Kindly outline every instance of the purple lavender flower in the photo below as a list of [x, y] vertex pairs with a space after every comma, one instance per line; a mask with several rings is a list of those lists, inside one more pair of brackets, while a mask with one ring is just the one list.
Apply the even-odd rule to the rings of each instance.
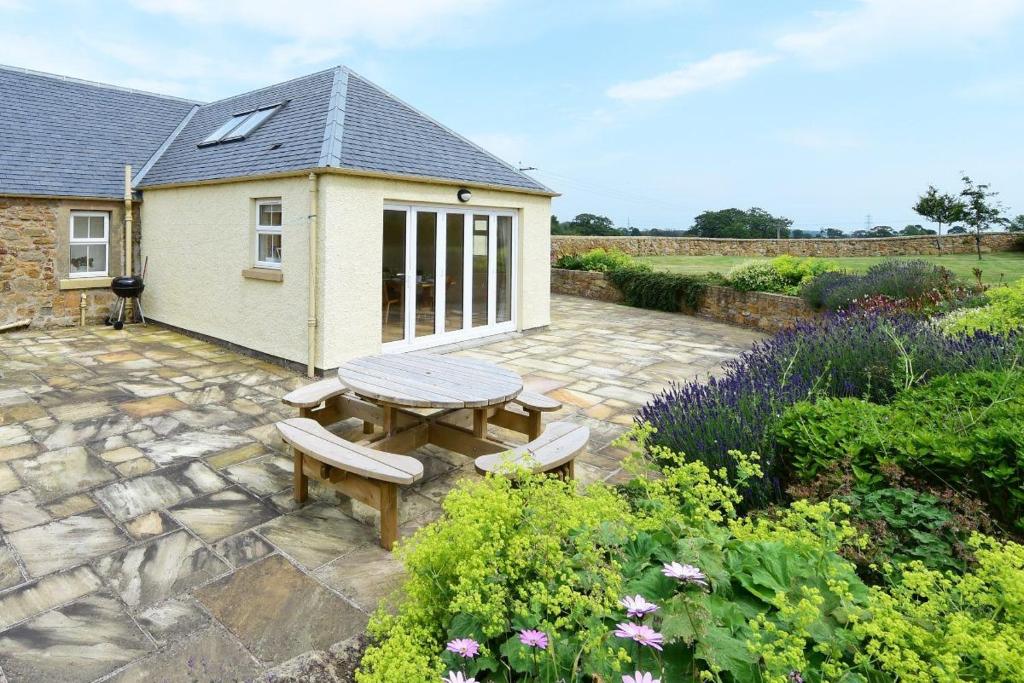
[[661, 679], [655, 679], [651, 673], [647, 672], [640, 673], [642, 672], [637, 671], [632, 675], [622, 675], [622, 683], [661, 683]]
[[467, 638], [451, 640], [447, 645], [447, 650], [457, 654], [464, 658], [471, 659], [475, 657], [479, 654], [479, 643], [473, 639]]
[[794, 670], [789, 672], [787, 679], [791, 683], [805, 683], [803, 678], [801, 672]]
[[706, 589], [709, 588], [709, 583], [705, 574], [698, 568], [692, 565], [674, 562], [663, 565], [662, 573], [666, 576], [677, 580], [683, 583], [687, 583], [699, 586]]
[[460, 672], [449, 671], [448, 675], [442, 679], [442, 683], [476, 683], [475, 679], [471, 677], [467, 678], [464, 673]]
[[631, 597], [627, 596], [618, 602], [627, 610], [627, 616], [634, 618], [642, 618], [646, 615], [660, 609], [657, 605], [647, 601], [643, 596], [639, 595]]
[[637, 624], [629, 622], [619, 623], [613, 634], [618, 637], [633, 640], [644, 646], [648, 646], [660, 651], [662, 651], [663, 635], [654, 631], [651, 627], [641, 624]]
[[522, 644], [529, 647], [544, 649], [548, 648], [548, 636], [542, 631], [530, 629], [525, 629], [520, 631], [519, 639]]

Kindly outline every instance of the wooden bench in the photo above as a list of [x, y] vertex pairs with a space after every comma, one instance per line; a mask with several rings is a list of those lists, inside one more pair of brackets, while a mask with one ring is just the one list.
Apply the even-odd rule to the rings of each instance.
[[552, 472], [565, 479], [574, 478], [574, 458], [585, 449], [589, 440], [589, 429], [585, 426], [567, 422], [554, 422], [549, 425], [539, 437], [522, 446], [506, 452], [484, 455], [476, 458], [474, 462], [476, 470], [481, 474], [491, 473], [495, 474], [507, 472], [510, 468], [520, 464], [535, 473]]
[[315, 420], [308, 418], [293, 418], [276, 423], [283, 440], [292, 447], [294, 462], [294, 497], [297, 502], [304, 503], [308, 496], [308, 478], [313, 477], [344, 494], [377, 509], [380, 513], [380, 545], [390, 551], [398, 536], [398, 485], [409, 485], [423, 477], [423, 466], [417, 459], [407, 456], [387, 453], [350, 442], [329, 432]]
[[527, 434], [529, 439], [536, 439], [541, 435], [542, 419], [542, 413], [556, 411], [563, 407], [561, 403], [543, 394], [524, 390], [512, 402], [524, 409], [528, 417], [528, 429]]

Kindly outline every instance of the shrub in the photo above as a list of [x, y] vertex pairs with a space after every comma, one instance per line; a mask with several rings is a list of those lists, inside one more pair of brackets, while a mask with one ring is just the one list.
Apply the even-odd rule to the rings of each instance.
[[728, 284], [739, 291], [762, 291], [794, 295], [798, 293], [800, 284], [822, 273], [837, 270], [838, 266], [835, 262], [816, 258], [803, 258], [787, 255], [783, 255], [768, 261], [752, 261], [738, 266], [731, 270], [727, 278]]
[[971, 333], [981, 331], [996, 333], [1018, 330], [1024, 327], [1024, 279], [1020, 279], [1010, 285], [992, 288], [984, 292], [985, 306], [958, 311], [940, 321], [940, 327], [949, 334]]
[[740, 291], [760, 291], [781, 293], [786, 291], [788, 284], [781, 274], [767, 261], [751, 261], [734, 267], [727, 275], [727, 280], [730, 286]]
[[971, 573], [948, 573], [929, 569], [920, 563], [911, 563], [892, 586], [872, 588], [867, 605], [872, 617], [852, 625], [853, 634], [862, 642], [855, 660], [870, 661], [887, 679], [910, 683], [971, 680], [1004, 681], [1024, 680], [1024, 599], [1024, 547], [1015, 543], [1002, 544], [978, 535], [971, 541], [979, 566]]
[[1024, 432], [1024, 372], [1017, 370], [974, 372], [938, 378], [926, 385], [903, 390], [886, 406], [855, 398], [827, 399], [796, 404], [784, 412], [775, 429], [778, 451], [796, 477], [811, 478], [840, 458], [850, 459], [855, 474], [866, 484], [881, 480], [880, 470], [889, 463], [922, 478], [973, 491], [990, 505], [994, 514], [1024, 530]]
[[[394, 616], [378, 610], [370, 626], [378, 641], [368, 649], [356, 678], [361, 683], [436, 683], [445, 670], [460, 671], [481, 681], [583, 683], [594, 680], [619, 681], [626, 672], [649, 671], [662, 680], [684, 683], [713, 680], [725, 683], [819, 681], [1020, 680], [1024, 662], [1017, 646], [1024, 635], [1024, 547], [978, 536], [970, 541], [978, 562], [976, 571], [949, 575], [914, 563], [886, 575], [891, 583], [868, 589], [839, 552], [867, 543], [847, 520], [848, 507], [843, 502], [811, 503], [805, 501], [757, 518], [737, 518], [733, 504], [746, 476], [756, 474], [756, 459], [737, 454], [743, 475], [734, 480], [673, 453], [650, 459], [649, 429], [639, 429], [638, 451], [630, 461], [639, 474], [619, 496], [601, 483], [578, 490], [575, 485], [527, 476], [517, 488], [498, 478], [458, 485], [445, 504], [446, 516], [420, 530], [398, 551], [408, 568], [407, 601]], [[443, 651], [447, 640], [470, 638], [473, 643], [451, 644], [467, 656]], [[525, 642], [519, 636], [526, 628], [540, 630]], [[653, 473], [642, 466], [665, 462]]]
[[780, 497], [783, 473], [774, 460], [776, 437], [772, 429], [782, 411], [795, 403], [818, 396], [843, 397], [866, 397], [879, 403], [887, 401], [901, 388], [938, 375], [977, 369], [1009, 368], [1024, 346], [1024, 336], [1003, 337], [981, 333], [967, 337], [949, 338], [925, 321], [907, 316], [892, 318], [875, 314], [842, 314], [799, 325], [756, 345], [737, 360], [725, 362], [721, 376], [673, 385], [640, 410], [637, 421], [648, 422], [657, 429], [653, 442], [702, 461], [714, 470], [725, 466], [732, 473], [736, 466], [728, 451], [760, 452], [765, 477], [745, 492], [745, 505], [761, 506]]
[[660, 272], [652, 272], [640, 269], [627, 268], [608, 272], [608, 279], [622, 292], [626, 305], [670, 312], [678, 312], [682, 309], [695, 309], [708, 285], [717, 283], [721, 280], [712, 274], [699, 276]]
[[884, 261], [871, 267], [863, 274], [836, 272], [825, 272], [805, 282], [800, 289], [800, 294], [813, 308], [831, 311], [849, 310], [865, 299], [869, 300], [880, 296], [890, 300], [900, 302], [901, 308], [930, 311], [943, 302], [965, 298], [971, 294], [970, 290], [949, 270], [922, 260], [894, 260]]
[[556, 268], [602, 272], [609, 272], [620, 269], [631, 269], [641, 271], [650, 271], [650, 266], [635, 259], [631, 256], [619, 250], [606, 250], [602, 248], [596, 248], [582, 254], [569, 254], [561, 256], [555, 262]]
[[445, 518], [420, 530], [396, 551], [410, 576], [404, 587], [405, 598], [396, 616], [380, 610], [371, 622], [370, 633], [383, 640], [366, 651], [357, 680], [401, 683], [439, 679], [444, 665], [455, 665], [441, 659], [446, 639], [471, 637], [482, 644], [482, 656], [468, 673], [497, 668], [497, 659], [510, 639], [511, 625], [573, 636], [565, 650], [578, 654], [585, 646], [592, 656], [615, 658], [618, 654], [605, 652], [605, 627], [593, 620], [611, 612], [622, 593], [620, 574], [609, 558], [608, 541], [620, 542], [631, 516], [624, 500], [607, 487], [594, 487], [584, 496], [577, 495], [575, 485], [550, 478], [521, 478], [515, 487], [503, 476], [459, 484], [443, 501]]

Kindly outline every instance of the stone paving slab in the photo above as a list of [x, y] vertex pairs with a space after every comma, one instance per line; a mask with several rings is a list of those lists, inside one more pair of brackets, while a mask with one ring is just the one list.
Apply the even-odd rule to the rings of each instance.
[[[377, 545], [377, 513], [313, 483], [310, 502], [300, 508], [291, 497], [291, 461], [272, 424], [296, 413], [279, 399], [309, 380], [285, 368], [153, 325], [114, 330], [102, 326], [0, 334], [0, 681], [141, 680], [244, 680], [304, 670], [351, 648], [371, 612], [401, 584], [402, 568]], [[640, 405], [671, 382], [709, 375], [760, 337], [751, 331], [687, 317], [556, 295], [552, 305], [552, 326], [536, 333], [454, 351], [460, 355], [492, 361], [521, 374], [527, 387], [561, 400], [563, 408], [544, 417], [586, 424], [591, 430], [590, 450], [577, 461], [580, 481], [622, 481], [622, 451], [610, 443], [628, 427]], [[441, 515], [440, 501], [459, 479], [476, 476], [470, 459], [431, 446], [410, 454], [424, 462], [424, 479], [401, 493], [400, 534], [405, 537]], [[359, 423], [341, 426], [358, 435]]]

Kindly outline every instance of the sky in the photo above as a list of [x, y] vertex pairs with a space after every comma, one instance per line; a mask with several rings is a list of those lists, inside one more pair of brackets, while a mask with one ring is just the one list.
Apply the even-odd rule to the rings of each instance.
[[702, 210], [758, 206], [809, 229], [923, 223], [910, 207], [929, 184], [958, 192], [961, 172], [991, 184], [1012, 216], [1024, 211], [1024, 0], [612, 0], [602, 1], [498, 0], [124, 0], [120, 2], [0, 0], [0, 63], [208, 101], [337, 65], [346, 65], [509, 162], [537, 169], [529, 173], [563, 195], [554, 200], [553, 211], [564, 221], [581, 212], [604, 214], [622, 226], [686, 229]]

